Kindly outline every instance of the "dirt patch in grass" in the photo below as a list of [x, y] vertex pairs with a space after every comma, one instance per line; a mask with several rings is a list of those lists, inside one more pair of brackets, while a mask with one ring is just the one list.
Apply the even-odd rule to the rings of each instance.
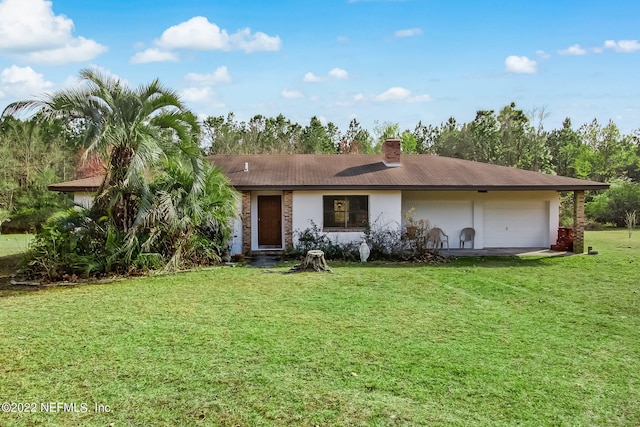
[[0, 257], [0, 287], [1, 287], [9, 283], [11, 275], [15, 273], [18, 268], [19, 262], [22, 254], [14, 254]]
[[12, 277], [16, 272], [18, 270], [21, 258], [25, 254], [14, 254], [12, 255], [0, 256], [0, 298], [22, 294], [28, 292], [39, 290], [40, 286], [16, 285], [11, 284], [13, 277]]
[[22, 254], [14, 254], [0, 257], [0, 297], [3, 297], [27, 291], [29, 287], [11, 285], [11, 276], [17, 271]]

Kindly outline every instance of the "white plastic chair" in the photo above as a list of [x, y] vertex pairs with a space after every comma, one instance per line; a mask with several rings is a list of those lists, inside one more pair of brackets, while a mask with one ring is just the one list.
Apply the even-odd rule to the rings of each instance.
[[449, 248], [448, 235], [445, 234], [442, 229], [436, 227], [429, 230], [427, 238], [427, 246], [430, 242], [433, 246], [433, 248], [443, 248], [445, 242], [448, 250]]
[[470, 242], [471, 244], [471, 248], [473, 249], [474, 248], [474, 244], [475, 232], [474, 228], [468, 227], [464, 228], [463, 228], [460, 234], [460, 248], [464, 248], [466, 242]]

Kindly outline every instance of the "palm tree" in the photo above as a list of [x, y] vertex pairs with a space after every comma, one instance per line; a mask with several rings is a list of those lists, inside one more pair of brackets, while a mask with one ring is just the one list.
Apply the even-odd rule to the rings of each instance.
[[151, 184], [150, 191], [141, 199], [137, 222], [128, 234], [132, 237], [127, 242], [129, 248], [140, 245], [143, 252], [162, 253], [168, 260], [166, 268], [173, 269], [185, 264], [198, 264], [219, 261], [218, 254], [224, 251], [225, 245], [231, 234], [231, 224], [229, 219], [237, 215], [237, 193], [229, 184], [227, 177], [218, 169], [207, 164], [204, 168], [202, 184], [197, 183], [195, 175], [191, 171], [191, 167], [178, 159], [169, 159], [163, 166], [163, 174]]
[[94, 69], [85, 69], [80, 72], [82, 85], [49, 94], [42, 100], [17, 101], [6, 108], [3, 115], [32, 110], [39, 110], [45, 119], [65, 118], [81, 128], [87, 155], [96, 153], [106, 160], [104, 179], [96, 194], [94, 211], [107, 213], [117, 229], [126, 232], [134, 224], [141, 195], [148, 192], [148, 184], [153, 177], [155, 168], [169, 157], [181, 157], [190, 163], [192, 172], [196, 177], [196, 185], [200, 185], [203, 161], [197, 142], [199, 126], [194, 115], [184, 107], [176, 93], [164, 87], [156, 80], [147, 85], [142, 85], [133, 90], [117, 78]]
[[[103, 273], [109, 272], [112, 259], [124, 260], [124, 267], [140, 265], [148, 254], [167, 262], [167, 267], [180, 267], [184, 257], [195, 263], [214, 261], [230, 236], [230, 219], [236, 215], [237, 195], [224, 175], [206, 162], [198, 145], [199, 127], [195, 116], [183, 106], [176, 93], [165, 88], [156, 80], [132, 90], [120, 80], [87, 68], [79, 73], [84, 84], [77, 88], [63, 90], [49, 95], [43, 100], [17, 102], [6, 108], [3, 115], [38, 109], [44, 119], [64, 118], [81, 131], [85, 155], [96, 154], [105, 160], [104, 178], [97, 192], [90, 219], [78, 224], [98, 224], [105, 215], [110, 222], [105, 226], [94, 227], [88, 231], [103, 230], [102, 235], [95, 236], [87, 231], [93, 241], [106, 241], [105, 247], [114, 248], [108, 242], [124, 242], [126, 246], [99, 256], [91, 252], [79, 254], [89, 259], [102, 256], [106, 261]], [[74, 265], [67, 265], [65, 271], [75, 274]]]

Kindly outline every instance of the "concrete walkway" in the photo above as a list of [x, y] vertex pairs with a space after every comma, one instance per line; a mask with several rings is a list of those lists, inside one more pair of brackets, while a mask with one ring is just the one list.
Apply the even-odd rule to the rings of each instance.
[[259, 268], [268, 268], [275, 267], [281, 262], [281, 258], [277, 256], [260, 255], [253, 257], [249, 265], [250, 267]]

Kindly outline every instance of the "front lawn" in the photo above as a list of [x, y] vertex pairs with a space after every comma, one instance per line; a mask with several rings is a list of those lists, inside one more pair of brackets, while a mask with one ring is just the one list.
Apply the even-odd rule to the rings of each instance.
[[[26, 234], [12, 234], [8, 235], [0, 235], [0, 298], [8, 292], [7, 289], [11, 274], [15, 273], [18, 268], [20, 259], [22, 255], [28, 248], [28, 246], [34, 235]], [[21, 291], [13, 291], [17, 292]]]
[[36, 413], [0, 412], [0, 425], [134, 425], [307, 426], [382, 425], [640, 425], [640, 235], [628, 238], [625, 231], [587, 232], [587, 241], [600, 255], [545, 258], [469, 258], [438, 266], [406, 264], [330, 264], [335, 274], [305, 273], [284, 275], [285, 267], [269, 272], [251, 268], [216, 268], [195, 272], [127, 280], [109, 284], [54, 288], [0, 298], [0, 401], [35, 404]]
[[34, 236], [30, 234], [0, 234], [0, 257], [4, 257], [21, 253], [27, 250], [29, 243]]

